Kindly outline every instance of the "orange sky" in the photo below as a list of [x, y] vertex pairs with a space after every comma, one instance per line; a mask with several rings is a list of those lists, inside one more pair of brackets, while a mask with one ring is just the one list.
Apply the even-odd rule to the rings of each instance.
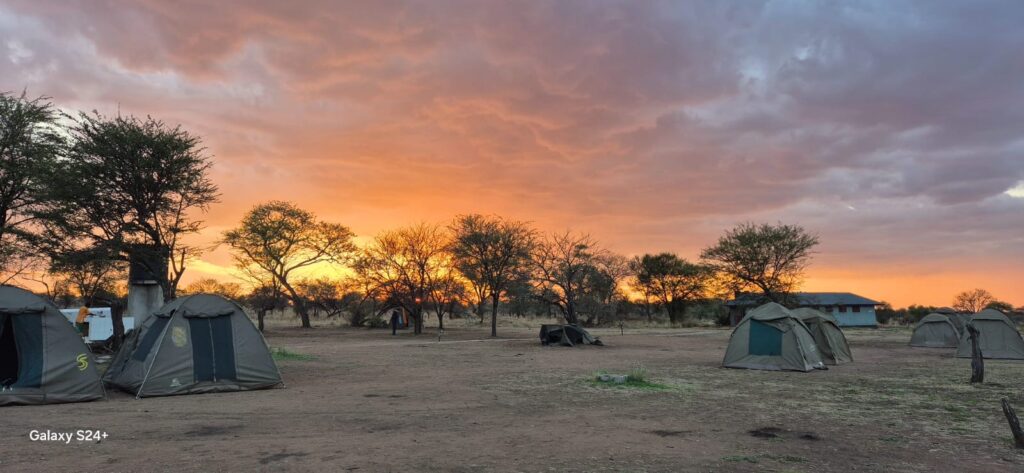
[[[350, 227], [363, 239], [391, 227], [422, 221], [445, 222], [458, 213], [478, 212], [528, 220], [547, 231], [570, 229], [590, 232], [609, 248], [625, 254], [672, 250], [692, 260], [726, 228], [743, 221], [800, 223], [823, 241], [804, 289], [853, 292], [900, 306], [912, 303], [948, 305], [956, 292], [981, 286], [1013, 304], [1024, 305], [1024, 111], [1022, 5], [1010, 2], [1001, 11], [960, 2], [829, 2], [819, 5], [748, 1], [691, 4], [638, 2], [339, 2], [116, 2], [11, 0], [0, 6], [0, 89], [50, 95], [64, 109], [152, 115], [203, 136], [223, 198], [204, 218], [210, 226], [197, 240], [211, 242], [256, 202], [283, 198]], [[204, 256], [185, 278], [230, 277], [230, 256], [222, 249]]]

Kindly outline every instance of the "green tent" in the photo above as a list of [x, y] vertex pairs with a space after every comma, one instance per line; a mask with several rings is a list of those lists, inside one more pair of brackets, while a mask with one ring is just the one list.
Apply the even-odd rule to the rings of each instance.
[[[992, 309], [986, 309], [970, 318], [971, 322], [979, 330], [979, 342], [983, 358], [1004, 359], [1019, 359], [1024, 360], [1024, 341], [1014, 325], [1002, 312]], [[969, 333], [965, 330], [960, 336], [956, 357], [968, 358], [972, 356], [972, 346]]]
[[948, 315], [940, 313], [932, 313], [923, 318], [915, 327], [910, 340], [910, 346], [917, 347], [948, 348], [956, 348], [960, 337], [960, 333], [951, 319], [955, 315]]
[[790, 311], [796, 316], [807, 326], [813, 337], [824, 362], [828, 364], [835, 364], [852, 362], [853, 358], [848, 342], [837, 321], [832, 315], [810, 308], [798, 308]]
[[140, 328], [132, 333], [114, 359], [104, 378], [107, 383], [140, 397], [263, 389], [282, 384], [281, 376], [264, 339], [239, 305], [218, 295], [199, 294], [176, 299], [167, 304], [146, 320]]
[[789, 370], [806, 372], [816, 369], [826, 369], [811, 332], [803, 322], [785, 307], [775, 303], [768, 303], [748, 312], [735, 328], [730, 338], [723, 362], [724, 367], [766, 370]]
[[81, 338], [69, 322], [53, 304], [25, 290], [10, 286], [0, 285], [0, 405], [65, 403], [96, 400], [104, 397], [103, 387], [95, 367], [95, 362]]

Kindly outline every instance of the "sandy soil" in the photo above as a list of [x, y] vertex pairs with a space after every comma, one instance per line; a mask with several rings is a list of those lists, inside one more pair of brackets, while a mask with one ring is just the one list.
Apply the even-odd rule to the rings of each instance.
[[[451, 329], [439, 342], [435, 334], [390, 336], [390, 332], [332, 328], [308, 330], [277, 328], [268, 333], [269, 344], [314, 358], [279, 361], [287, 389], [137, 400], [123, 393], [110, 393], [108, 401], [83, 404], [0, 408], [0, 471], [463, 471], [878, 471], [1024, 471], [1024, 455], [1013, 450], [997, 399], [1007, 396], [1024, 410], [1024, 363], [989, 362], [986, 386], [969, 387], [969, 361], [950, 358], [950, 351], [906, 348], [909, 332], [902, 330], [849, 331], [856, 363], [809, 374], [732, 370], [718, 367], [730, 332], [717, 329], [655, 330], [619, 335], [618, 330], [596, 331], [608, 346], [576, 348], [540, 347], [533, 330], [505, 329], [501, 340], [486, 339], [483, 329]], [[60, 444], [29, 441], [32, 430], [101, 429], [110, 435], [103, 442]], [[625, 372], [640, 363], [656, 386], [649, 388], [608, 387], [591, 382], [595, 371]]]

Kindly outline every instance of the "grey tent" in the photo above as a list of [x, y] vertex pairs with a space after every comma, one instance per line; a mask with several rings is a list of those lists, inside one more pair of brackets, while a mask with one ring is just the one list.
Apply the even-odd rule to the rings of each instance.
[[280, 373], [262, 336], [239, 305], [218, 295], [198, 294], [173, 300], [153, 314], [125, 342], [104, 377], [105, 382], [140, 397], [250, 390], [268, 388], [282, 383]]
[[89, 401], [104, 398], [104, 391], [92, 357], [82, 340], [73, 327], [53, 304], [25, 290], [10, 286], [0, 285], [0, 405], [59, 403]]
[[910, 346], [917, 347], [948, 348], [953, 348], [957, 347], [960, 336], [960, 332], [950, 318], [956, 315], [948, 315], [940, 313], [932, 313], [923, 318], [915, 327], [910, 340]]
[[807, 326], [789, 310], [777, 303], [768, 303], [748, 312], [735, 328], [730, 338], [723, 362], [724, 367], [769, 370], [787, 370], [807, 372], [816, 369], [826, 369], [813, 337]]
[[[971, 321], [979, 332], [979, 342], [983, 358], [1004, 359], [1024, 359], [1024, 341], [1014, 325], [1002, 312], [992, 309], [987, 309], [972, 316]], [[968, 331], [961, 332], [956, 357], [972, 357], [972, 346]]]
[[592, 336], [584, 329], [578, 326], [572, 325], [543, 324], [539, 334], [542, 345], [550, 345], [573, 346], [581, 344], [589, 344], [603, 346], [601, 340]]
[[970, 315], [958, 312], [957, 310], [947, 307], [943, 307], [935, 309], [934, 313], [946, 315], [956, 329], [958, 334], [964, 333], [965, 329], [965, 325], [970, 319]]
[[853, 358], [848, 342], [837, 321], [832, 315], [810, 308], [799, 308], [790, 310], [809, 328], [824, 362], [828, 364], [835, 364], [852, 362]]

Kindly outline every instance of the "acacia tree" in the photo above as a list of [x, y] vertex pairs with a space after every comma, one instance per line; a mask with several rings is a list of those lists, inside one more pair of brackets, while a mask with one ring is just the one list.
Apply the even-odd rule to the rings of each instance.
[[47, 198], [48, 176], [57, 167], [56, 162], [65, 149], [66, 143], [58, 124], [59, 114], [47, 97], [29, 99], [24, 92], [19, 96], [0, 92], [0, 284], [6, 283], [26, 270], [35, 262], [30, 247], [33, 234], [29, 227], [36, 218], [36, 213]]
[[557, 307], [568, 324], [579, 325], [578, 307], [587, 287], [589, 277], [593, 276], [593, 270], [596, 259], [605, 254], [604, 250], [600, 249], [593, 238], [585, 234], [576, 234], [567, 232], [546, 237], [535, 246], [531, 260], [533, 280], [537, 288], [537, 297], [552, 306]]
[[587, 326], [594, 326], [614, 315], [620, 302], [625, 299], [620, 287], [625, 279], [631, 274], [628, 261], [624, 256], [607, 252], [595, 257], [584, 287], [585, 296], [581, 299], [589, 302], [586, 312], [587, 318], [585, 322]]
[[325, 277], [319, 278], [307, 278], [297, 281], [296, 286], [300, 295], [317, 316], [321, 312], [325, 313], [327, 317], [334, 317], [339, 315], [344, 309], [344, 305], [342, 299], [344, 295], [344, 289], [339, 281]]
[[182, 295], [191, 295], [204, 293], [209, 294], [216, 294], [234, 300], [240, 299], [244, 295], [242, 287], [239, 283], [229, 281], [225, 282], [214, 278], [202, 278], [191, 283], [179, 290]]
[[72, 144], [58, 171], [52, 174], [48, 206], [36, 214], [47, 230], [44, 245], [51, 259], [76, 258], [75, 253], [101, 253], [124, 260], [133, 260], [152, 267], [145, 267], [157, 280], [169, 300], [173, 294], [167, 271], [167, 258], [178, 250], [181, 235], [198, 232], [202, 227], [201, 222], [189, 218], [189, 210], [205, 211], [218, 200], [217, 188], [208, 177], [211, 162], [201, 145], [200, 139], [177, 126], [171, 127], [153, 118], [139, 119], [132, 116], [111, 118], [83, 113], [79, 115], [71, 129]]
[[672, 323], [678, 323], [685, 313], [686, 304], [702, 297], [707, 290], [713, 275], [711, 269], [706, 266], [692, 263], [668, 252], [657, 254], [647, 254], [637, 257], [631, 262], [634, 284], [647, 294], [657, 299], [665, 308]]
[[354, 235], [349, 228], [339, 224], [318, 221], [313, 214], [290, 203], [281, 201], [272, 201], [255, 206], [243, 218], [239, 226], [224, 233], [222, 242], [231, 247], [236, 266], [264, 281], [270, 280], [279, 284], [300, 317], [302, 328], [312, 328], [307, 305], [292, 280], [295, 271], [319, 264], [346, 264], [356, 249], [352, 239]]
[[525, 222], [509, 221], [496, 217], [487, 217], [479, 215], [458, 216], [450, 227], [454, 235], [452, 249], [455, 265], [464, 277], [472, 282], [473, 287], [488, 295], [491, 301], [491, 337], [497, 337], [497, 314], [500, 300], [509, 289], [510, 285], [528, 270], [531, 254], [536, 238], [535, 232]]
[[974, 313], [982, 311], [991, 303], [997, 300], [989, 291], [980, 288], [962, 292], [956, 295], [953, 304], [953, 308], [961, 312]]
[[791, 292], [795, 289], [812, 257], [813, 249], [819, 242], [818, 237], [808, 233], [803, 227], [796, 225], [743, 223], [728, 231], [718, 240], [717, 244], [703, 250], [701, 258], [722, 276], [735, 291], [755, 289], [761, 292], [766, 299], [777, 303], [787, 303]]
[[433, 300], [438, 300], [434, 292], [439, 290], [439, 284], [452, 271], [450, 254], [451, 240], [440, 226], [422, 223], [417, 225], [384, 232], [378, 235], [370, 245], [362, 250], [353, 267], [369, 293], [377, 294], [383, 299], [408, 311], [413, 319], [414, 334], [421, 334], [423, 330], [423, 314], [425, 306]]

